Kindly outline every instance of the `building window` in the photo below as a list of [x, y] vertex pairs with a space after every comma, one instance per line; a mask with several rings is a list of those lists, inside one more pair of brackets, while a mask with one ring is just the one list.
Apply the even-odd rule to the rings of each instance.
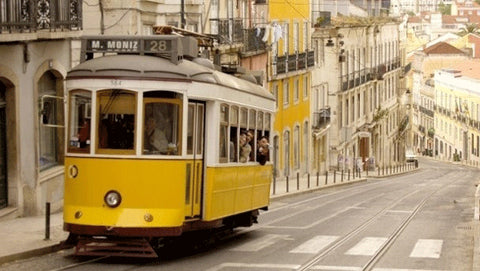
[[283, 34], [284, 46], [283, 51], [285, 56], [289, 54], [289, 26], [288, 22], [285, 22], [283, 26]]
[[299, 50], [299, 23], [297, 22], [295, 22], [293, 26], [293, 42], [294, 48], [293, 48], [295, 53], [297, 53]]
[[294, 80], [294, 102], [298, 102], [299, 98], [299, 80], [300, 79], [296, 78]]
[[47, 71], [40, 79], [38, 83], [39, 110], [40, 114], [39, 143], [39, 167], [41, 171], [63, 163], [63, 150], [61, 146], [63, 146], [62, 130], [63, 116], [63, 92], [57, 88], [58, 83], [55, 75], [51, 72]]
[[283, 102], [284, 106], [288, 106], [289, 102], [289, 84], [288, 79], [285, 79], [283, 82]]
[[305, 169], [306, 174], [309, 170], [309, 122], [307, 121], [305, 121], [303, 131], [303, 152], [305, 168]]
[[273, 93], [275, 100], [275, 108], [278, 109], [278, 104], [279, 100], [278, 93], [279, 89], [278, 91], [278, 83], [274, 83], [273, 86]]
[[310, 27], [308, 21], [305, 21], [303, 27], [303, 51], [308, 51], [309, 47], [309, 42], [308, 44], [309, 38], [308, 31]]
[[290, 161], [290, 133], [289, 131], [285, 131], [283, 140], [284, 142], [284, 174], [285, 176], [289, 176], [290, 172], [290, 167], [289, 169]]
[[294, 166], [295, 170], [298, 170], [300, 167], [300, 128], [297, 124], [294, 129], [293, 135], [294, 145], [293, 143]]
[[304, 99], [308, 99], [308, 75], [304, 75], [303, 78], [303, 95]]

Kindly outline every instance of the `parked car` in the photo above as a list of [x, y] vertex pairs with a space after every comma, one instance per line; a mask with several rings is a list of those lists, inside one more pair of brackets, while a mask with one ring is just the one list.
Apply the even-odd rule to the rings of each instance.
[[406, 161], [409, 162], [413, 162], [415, 163], [415, 167], [418, 167], [418, 161], [417, 157], [413, 151], [409, 150], [407, 150], [406, 153]]

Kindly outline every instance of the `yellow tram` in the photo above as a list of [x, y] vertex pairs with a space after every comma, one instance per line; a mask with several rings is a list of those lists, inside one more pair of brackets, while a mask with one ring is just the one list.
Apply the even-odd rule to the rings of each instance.
[[64, 228], [78, 241], [76, 253], [82, 255], [123, 255], [145, 257], [156, 257], [155, 252], [147, 245], [163, 237], [178, 236], [187, 231], [223, 227], [250, 226], [256, 219], [260, 209], [266, 209], [269, 203], [270, 186], [272, 178], [272, 164], [268, 161], [259, 163], [260, 155], [257, 145], [261, 137], [269, 139], [275, 103], [273, 96], [264, 88], [250, 81], [218, 71], [205, 59], [196, 58], [198, 50], [194, 39], [167, 35], [143, 37], [87, 37], [82, 42], [82, 62], [68, 73], [66, 80], [67, 96], [67, 134], [65, 168]]

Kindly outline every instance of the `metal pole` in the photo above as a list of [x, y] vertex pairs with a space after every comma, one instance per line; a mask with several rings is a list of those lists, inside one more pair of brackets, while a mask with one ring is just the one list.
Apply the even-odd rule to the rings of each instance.
[[289, 190], [289, 178], [290, 177], [286, 176], [286, 191], [288, 194]]
[[180, 11], [181, 15], [181, 28], [184, 29], [185, 27], [185, 15], [184, 4], [184, 0], [181, 0], [181, 13]]
[[50, 238], [50, 202], [46, 202], [45, 217], [45, 240], [49, 240]]
[[299, 172], [297, 172], [297, 192], [299, 189]]

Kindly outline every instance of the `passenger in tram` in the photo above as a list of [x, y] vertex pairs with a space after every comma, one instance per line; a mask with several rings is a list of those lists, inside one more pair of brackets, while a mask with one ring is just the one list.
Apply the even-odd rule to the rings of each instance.
[[[252, 130], [248, 130], [246, 133], [247, 139], [247, 144], [249, 144], [251, 150], [254, 150], [254, 132]], [[254, 161], [254, 153], [252, 151], [250, 152], [249, 161]]]
[[90, 123], [88, 119], [82, 119], [81, 126], [78, 133], [78, 139], [80, 144], [80, 148], [84, 148], [88, 145], [90, 144]]
[[257, 162], [258, 162], [262, 165], [263, 165], [268, 161], [269, 157], [269, 146], [268, 137], [266, 136], [262, 136], [258, 142], [257, 158]]
[[157, 126], [157, 120], [153, 117], [149, 117], [145, 124], [144, 145], [144, 149], [148, 152], [154, 152], [154, 153], [158, 152], [162, 154], [167, 154], [168, 150], [168, 141], [166, 137], [165, 132], [158, 127]]
[[246, 132], [242, 132], [240, 135], [240, 141], [239, 139], [240, 147], [240, 162], [244, 163], [248, 161], [249, 161], [251, 150], [251, 146], [248, 144], [247, 139], [247, 134]]

